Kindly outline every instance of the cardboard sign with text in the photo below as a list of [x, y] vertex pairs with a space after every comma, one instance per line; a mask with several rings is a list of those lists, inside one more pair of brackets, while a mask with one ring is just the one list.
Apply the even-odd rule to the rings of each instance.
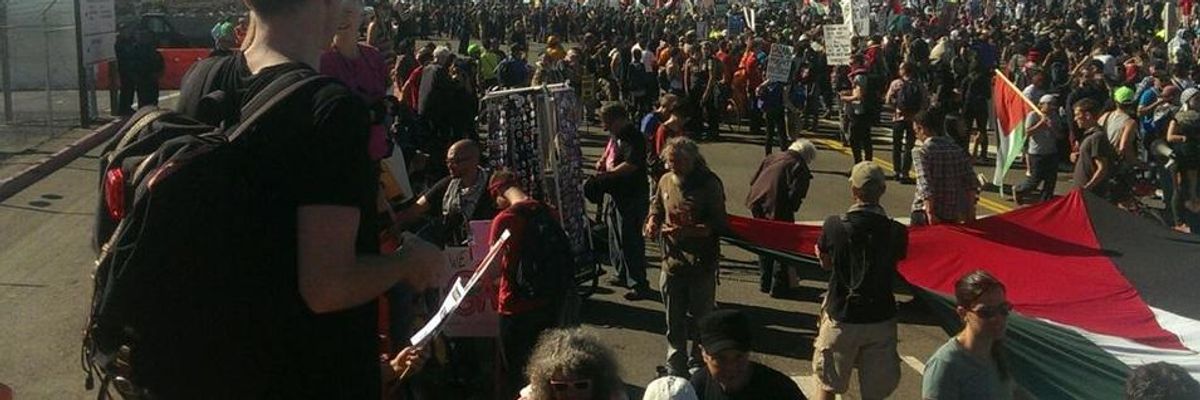
[[770, 49], [767, 67], [767, 80], [775, 82], [788, 82], [790, 77], [792, 64], [795, 54], [793, 47], [779, 44], [773, 44]]
[[[444, 332], [449, 337], [498, 337], [497, 290], [496, 281], [500, 268], [493, 267], [489, 273], [481, 278], [475, 288], [463, 298], [453, 317], [445, 323]], [[491, 221], [471, 221], [469, 225], [473, 239], [469, 247], [450, 247], [445, 250], [450, 263], [450, 272], [444, 282], [444, 293], [449, 293], [457, 279], [468, 280], [475, 271], [475, 264], [484, 258], [489, 249], [489, 233]]]
[[853, 34], [850, 26], [841, 24], [829, 24], [823, 26], [825, 44], [829, 65], [849, 65], [851, 53], [851, 38]]

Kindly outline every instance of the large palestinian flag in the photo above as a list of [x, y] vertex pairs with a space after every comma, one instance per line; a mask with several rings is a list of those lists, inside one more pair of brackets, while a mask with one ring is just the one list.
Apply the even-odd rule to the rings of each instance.
[[[962, 329], [953, 309], [953, 285], [960, 276], [982, 267], [1006, 284], [1008, 298], [1017, 313], [1010, 317], [1007, 341], [1017, 382], [1039, 398], [1121, 399], [1123, 383], [1132, 367], [1161, 360], [1183, 366], [1195, 379], [1200, 377], [1200, 236], [1174, 232], [1112, 206], [1101, 198], [1077, 191], [1059, 199], [963, 225], [943, 225], [910, 229], [908, 257], [899, 267], [901, 275], [918, 289], [919, 296], [932, 303], [949, 333]], [[736, 242], [755, 251], [767, 251], [799, 261], [812, 261], [812, 249], [821, 228], [733, 217], [731, 221]]]
[[1022, 93], [1005, 77], [1001, 71], [997, 70], [994, 74], [992, 80], [993, 105], [998, 137], [996, 164], [992, 183], [999, 187], [1003, 186], [1004, 178], [1015, 159], [1021, 154], [1026, 138], [1026, 117], [1031, 113], [1038, 112], [1030, 99], [1026, 99]]

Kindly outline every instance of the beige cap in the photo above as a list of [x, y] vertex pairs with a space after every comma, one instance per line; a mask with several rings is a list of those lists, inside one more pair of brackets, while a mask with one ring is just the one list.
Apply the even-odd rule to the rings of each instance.
[[853, 188], [861, 188], [870, 183], [877, 184], [881, 186], [885, 185], [886, 178], [883, 169], [876, 164], [870, 161], [863, 161], [853, 166], [850, 176], [850, 181]]

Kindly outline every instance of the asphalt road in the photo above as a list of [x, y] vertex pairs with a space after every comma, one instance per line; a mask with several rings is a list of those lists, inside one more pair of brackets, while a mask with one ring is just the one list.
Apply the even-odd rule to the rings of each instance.
[[[90, 245], [93, 214], [96, 206], [97, 151], [92, 152], [0, 204], [0, 382], [13, 387], [18, 399], [82, 399], [96, 395], [83, 390], [83, 374], [79, 366], [80, 333], [86, 318], [94, 253]], [[804, 382], [806, 391], [811, 393], [811, 357], [819, 297], [825, 289], [827, 276], [815, 268], [799, 268], [800, 287], [791, 299], [772, 299], [757, 291], [757, 259], [753, 254], [725, 245], [717, 299], [720, 307], [745, 310], [757, 324], [753, 358]], [[595, 328], [618, 354], [623, 377], [635, 394], [654, 377], [655, 367], [666, 359], [662, 305], [655, 301], [628, 302], [621, 298], [624, 290], [602, 287], [601, 292], [584, 303], [585, 324]], [[815, 173], [812, 190], [796, 218], [800, 221], [816, 221], [844, 211], [850, 204], [847, 178], [852, 160], [826, 130], [805, 135], [816, 139], [821, 150], [812, 167]], [[731, 214], [748, 215], [743, 203], [751, 178], [763, 154], [762, 139], [734, 131], [719, 142], [702, 144], [702, 152], [725, 184], [728, 210]], [[919, 398], [922, 362], [949, 337], [920, 305], [900, 309], [899, 352], [904, 361], [901, 384], [892, 398], [906, 399]], [[893, 216], [906, 216], [915, 187], [891, 183], [882, 203]], [[981, 215], [1003, 212], [1014, 206], [989, 192], [979, 210]], [[584, 139], [587, 160], [596, 160], [605, 138], [593, 129]], [[890, 159], [889, 130], [875, 129], [877, 161]], [[656, 288], [658, 269], [653, 267], [648, 275]], [[1065, 191], [1070, 184], [1062, 174], [1058, 190]], [[1010, 172], [1010, 181], [1017, 180], [1023, 171]], [[648, 255], [653, 264], [658, 259], [655, 249]], [[978, 167], [978, 171], [990, 175], [990, 168]], [[854, 389], [845, 398], [858, 398]]]

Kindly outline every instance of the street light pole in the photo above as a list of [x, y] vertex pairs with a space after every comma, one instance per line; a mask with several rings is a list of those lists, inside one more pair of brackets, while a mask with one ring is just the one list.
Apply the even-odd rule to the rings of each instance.
[[75, 33], [76, 55], [80, 120], [80, 127], [86, 127], [90, 121], [90, 111], [89, 104], [88, 71], [84, 69], [91, 67], [85, 64], [83, 50], [83, 31], [81, 11], [81, 0], [74, 0], [74, 17]]

